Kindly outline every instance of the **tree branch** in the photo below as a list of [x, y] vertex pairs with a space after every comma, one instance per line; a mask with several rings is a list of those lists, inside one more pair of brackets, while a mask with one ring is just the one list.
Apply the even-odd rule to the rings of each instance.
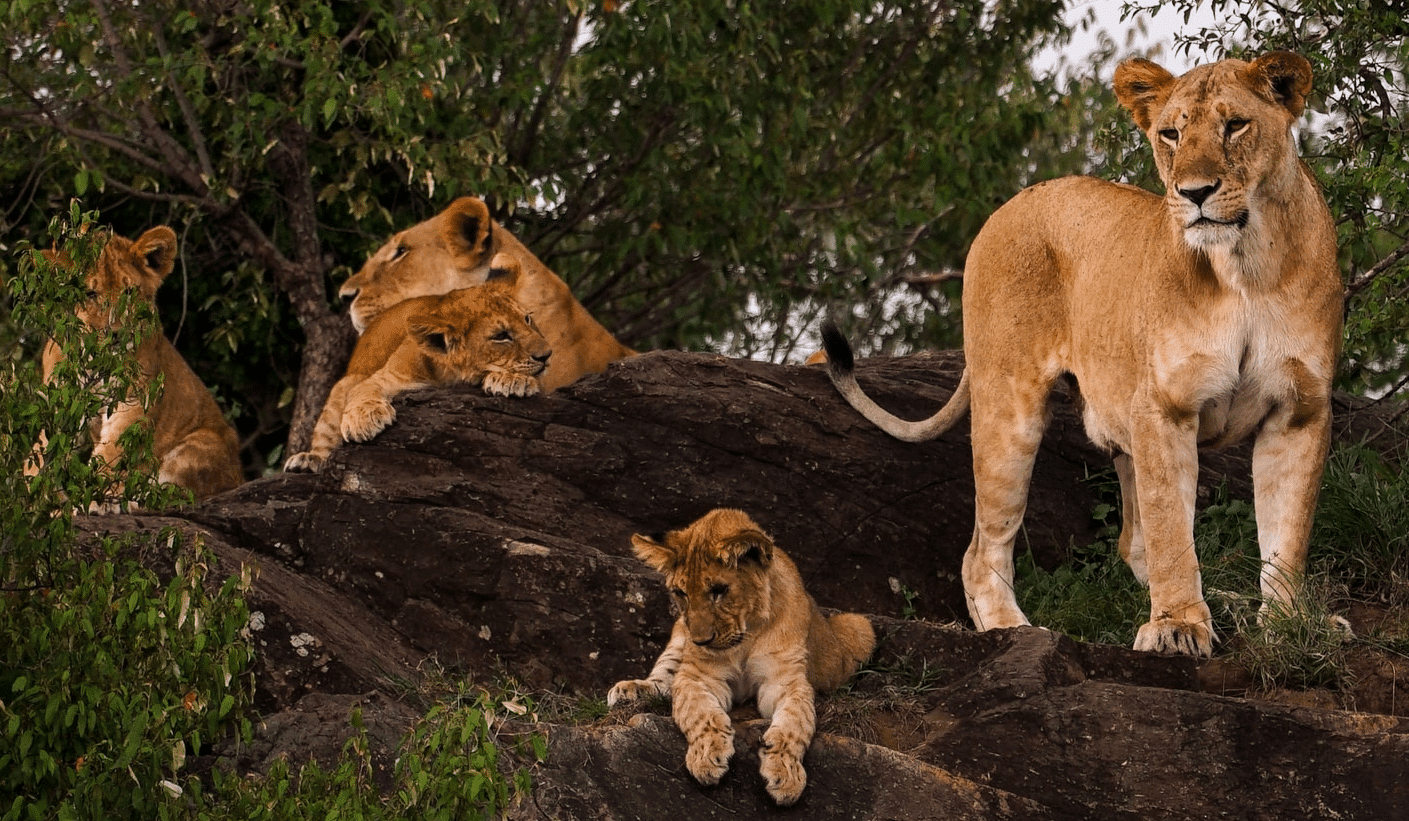
[[1386, 256], [1373, 266], [1353, 279], [1345, 288], [1344, 294], [1345, 298], [1349, 299], [1364, 290], [1375, 280], [1384, 274], [1400, 261], [1409, 255], [1409, 241], [1406, 242]]

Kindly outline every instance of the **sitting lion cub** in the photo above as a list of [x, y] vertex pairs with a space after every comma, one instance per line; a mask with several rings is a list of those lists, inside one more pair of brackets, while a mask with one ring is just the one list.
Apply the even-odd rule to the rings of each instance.
[[609, 692], [608, 705], [656, 694], [672, 697], [674, 720], [689, 741], [685, 764], [700, 784], [715, 785], [728, 769], [734, 735], [728, 712], [735, 702], [755, 698], [759, 712], [771, 721], [762, 746], [760, 772], [774, 801], [785, 806], [796, 803], [807, 783], [802, 760], [815, 731], [814, 690], [831, 690], [846, 682], [872, 653], [876, 637], [866, 617], [848, 612], [825, 617], [805, 589], [796, 566], [748, 516], [739, 510], [716, 509], [686, 528], [652, 538], [632, 536], [633, 550], [645, 562], [662, 573], [679, 615], [668, 644], [646, 680], [619, 681]]
[[[152, 452], [159, 464], [158, 480], [188, 489], [198, 502], [243, 483], [237, 436], [204, 384], [167, 339], [158, 332], [141, 342], [136, 352], [140, 375], [131, 395], [140, 397], [155, 378], [163, 378], [161, 395], [149, 409], [134, 399], [118, 404], [110, 413], [89, 423], [94, 435], [94, 455], [111, 467], [122, 455], [119, 438], [132, 424], [147, 423], [153, 428]], [[123, 291], [132, 290], [152, 308], [158, 287], [174, 268], [178, 240], [172, 228], [158, 225], [133, 241], [112, 234], [85, 280], [91, 298], [75, 307], [78, 317], [91, 329], [117, 328], [116, 304]], [[55, 368], [65, 357], [57, 343], [49, 339], [42, 354], [43, 381], [50, 384]], [[42, 468], [42, 440], [25, 474], [36, 475]], [[70, 261], [47, 252], [51, 260], [67, 265]]]
[[551, 355], [546, 339], [512, 295], [520, 273], [519, 262], [506, 254], [494, 258], [489, 280], [482, 285], [404, 301], [379, 314], [359, 339], [344, 377], [334, 386], [315, 427], [310, 450], [289, 457], [284, 470], [320, 472], [331, 452], [345, 440], [368, 442], [396, 419], [390, 400], [403, 391], [464, 381], [479, 386], [488, 394], [506, 396], [532, 396], [541, 390], [540, 378]]

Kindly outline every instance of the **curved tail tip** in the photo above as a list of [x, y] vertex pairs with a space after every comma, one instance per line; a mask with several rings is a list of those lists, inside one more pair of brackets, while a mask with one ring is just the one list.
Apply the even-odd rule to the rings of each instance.
[[828, 359], [829, 367], [838, 372], [850, 372], [854, 367], [854, 358], [851, 346], [836, 324], [834, 320], [829, 319], [824, 322], [821, 332], [824, 348]]

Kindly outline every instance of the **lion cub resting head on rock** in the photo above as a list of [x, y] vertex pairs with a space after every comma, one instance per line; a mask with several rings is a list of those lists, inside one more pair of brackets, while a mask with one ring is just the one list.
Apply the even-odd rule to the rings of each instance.
[[652, 538], [632, 536], [634, 553], [663, 574], [678, 615], [668, 644], [646, 680], [619, 681], [608, 694], [608, 705], [652, 695], [670, 695], [674, 720], [689, 742], [685, 765], [701, 784], [716, 785], [729, 767], [734, 735], [728, 712], [734, 703], [754, 698], [763, 717], [772, 719], [762, 746], [760, 772], [773, 799], [782, 806], [796, 803], [807, 783], [802, 760], [815, 731], [814, 691], [834, 689], [846, 682], [872, 653], [876, 637], [867, 618], [850, 612], [825, 617], [805, 589], [796, 566], [746, 513], [717, 508], [686, 528]]
[[[136, 351], [139, 375], [128, 399], [89, 423], [94, 441], [93, 455], [110, 468], [123, 454], [118, 438], [133, 424], [151, 425], [153, 455], [158, 462], [158, 480], [190, 490], [198, 502], [243, 483], [243, 474], [238, 456], [238, 438], [207, 388], [165, 337], [158, 331], [141, 342]], [[129, 290], [154, 311], [156, 290], [173, 269], [177, 251], [177, 236], [171, 228], [161, 225], [147, 231], [134, 241], [112, 234], [85, 279], [90, 298], [76, 306], [76, 315], [91, 329], [119, 328], [124, 318], [118, 315], [119, 297]], [[65, 356], [58, 344], [49, 339], [42, 354], [43, 381], [51, 384], [55, 369]], [[149, 408], [138, 399], [157, 378], [162, 378], [162, 393]], [[43, 468], [42, 450], [47, 441], [43, 436], [25, 473], [34, 476]], [[45, 252], [51, 261], [66, 266], [73, 264], [64, 256]]]
[[528, 396], [541, 392], [540, 378], [552, 353], [546, 339], [512, 295], [521, 270], [516, 259], [507, 255], [496, 255], [488, 282], [482, 285], [403, 301], [378, 315], [358, 341], [345, 375], [332, 389], [314, 430], [310, 450], [289, 457], [284, 470], [320, 472], [331, 452], [345, 440], [368, 442], [396, 419], [390, 400], [403, 391], [460, 382], [481, 386], [487, 395]]

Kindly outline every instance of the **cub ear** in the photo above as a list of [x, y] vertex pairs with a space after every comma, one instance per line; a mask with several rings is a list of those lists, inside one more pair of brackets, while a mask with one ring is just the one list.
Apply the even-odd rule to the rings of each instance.
[[1162, 67], [1140, 57], [1121, 62], [1115, 71], [1113, 87], [1119, 102], [1131, 112], [1136, 123], [1141, 130], [1148, 132], [1156, 117], [1166, 104], [1175, 79], [1172, 74]]
[[1304, 111], [1305, 99], [1312, 87], [1312, 74], [1310, 62], [1300, 55], [1288, 52], [1271, 52], [1253, 61], [1243, 72], [1243, 77], [1255, 90], [1288, 109], [1294, 119]]
[[177, 237], [174, 231], [166, 226], [157, 226], [143, 233], [132, 245], [130, 249], [134, 266], [141, 274], [141, 280], [138, 284], [143, 293], [149, 297], [153, 297], [158, 287], [173, 270], [177, 249]]
[[461, 197], [450, 204], [439, 216], [441, 236], [447, 246], [466, 268], [475, 268], [487, 262], [493, 240], [493, 223], [486, 205], [482, 200], [472, 197]]
[[448, 353], [449, 345], [446, 327], [428, 324], [427, 318], [412, 319], [408, 324], [408, 333], [415, 342], [428, 353], [444, 355]]
[[771, 564], [775, 547], [771, 539], [759, 530], [745, 530], [731, 537], [724, 547], [726, 554], [735, 566], [741, 566], [753, 563], [766, 569]]
[[638, 558], [646, 564], [661, 573], [665, 573], [674, 566], [677, 560], [677, 555], [675, 550], [668, 546], [668, 537], [664, 534], [657, 534], [650, 536], [634, 533], [631, 539], [633, 551]]
[[517, 258], [508, 253], [501, 252], [495, 254], [490, 264], [490, 269], [485, 282], [498, 282], [503, 284], [506, 288], [511, 289], [517, 284], [522, 272], [521, 264]]

